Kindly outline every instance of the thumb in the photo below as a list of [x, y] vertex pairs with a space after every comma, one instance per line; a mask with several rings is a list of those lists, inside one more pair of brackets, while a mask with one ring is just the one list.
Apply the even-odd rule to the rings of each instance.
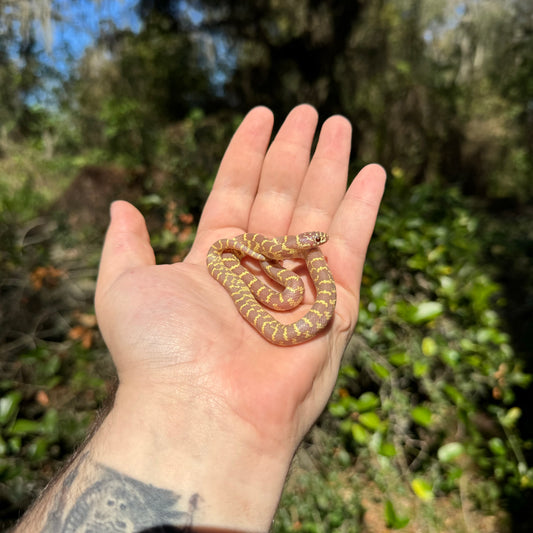
[[139, 267], [154, 265], [155, 259], [144, 217], [133, 205], [124, 201], [116, 201], [111, 206], [111, 221], [105, 239], [100, 263], [96, 293], [96, 300], [106, 293], [118, 278], [125, 273]]

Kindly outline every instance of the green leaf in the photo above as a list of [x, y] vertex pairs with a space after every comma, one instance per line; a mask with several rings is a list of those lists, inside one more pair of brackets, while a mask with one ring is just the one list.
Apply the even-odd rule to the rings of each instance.
[[42, 431], [47, 435], [54, 435], [58, 432], [59, 418], [59, 414], [57, 410], [53, 408], [49, 408], [44, 415], [42, 419]]
[[352, 457], [350, 453], [345, 449], [341, 448], [336, 451], [336, 452], [335, 456], [340, 465], [345, 468], [351, 465], [352, 463]]
[[378, 299], [383, 297], [390, 292], [391, 288], [389, 282], [384, 280], [379, 280], [370, 287], [370, 291], [374, 299]]
[[462, 477], [463, 473], [463, 469], [457, 466], [451, 466], [447, 475], [447, 481], [452, 484], [456, 486], [456, 482]]
[[61, 359], [59, 355], [55, 354], [50, 356], [47, 360], [42, 363], [41, 366], [42, 371], [45, 377], [55, 377], [59, 370], [61, 366]]
[[150, 207], [159, 206], [163, 205], [163, 202], [161, 196], [155, 193], [153, 193], [141, 197], [139, 201], [139, 203], [141, 206], [149, 208]]
[[408, 354], [405, 352], [396, 352], [398, 353], [394, 353], [389, 356], [389, 362], [393, 365], [397, 367], [403, 366], [409, 363], [410, 359]]
[[463, 352], [471, 352], [476, 351], [476, 345], [470, 339], [466, 338], [462, 338], [460, 341], [460, 346]]
[[393, 443], [389, 442], [383, 442], [380, 446], [379, 451], [378, 453], [386, 457], [392, 457], [396, 456], [396, 449]]
[[45, 458], [48, 450], [49, 444], [48, 440], [44, 437], [37, 437], [28, 447], [28, 452], [27, 450], [28, 457], [32, 460], [37, 461], [41, 460]]
[[379, 406], [380, 402], [379, 398], [375, 393], [371, 392], [364, 392], [356, 401], [356, 407], [357, 411], [361, 413], [372, 410]]
[[505, 414], [504, 416], [500, 418], [500, 421], [504, 427], [509, 428], [507, 429], [514, 427], [516, 423], [521, 416], [522, 412], [520, 408], [515, 406], [510, 408]]
[[499, 336], [499, 331], [495, 328], [481, 328], [476, 331], [476, 341], [481, 344], [486, 344], [492, 342], [499, 344], [497, 341], [497, 337]]
[[422, 377], [426, 375], [429, 369], [429, 367], [428, 362], [424, 361], [416, 361], [413, 365], [413, 373], [415, 377]]
[[351, 429], [352, 435], [355, 441], [359, 444], [365, 444], [369, 441], [370, 437], [368, 431], [361, 425], [357, 423], [354, 423]]
[[410, 74], [412, 70], [411, 63], [405, 60], [400, 59], [396, 61], [394, 65], [398, 72], [405, 75], [409, 75]]
[[341, 433], [346, 434], [350, 434], [352, 431], [353, 422], [348, 418], [345, 418], [340, 421], [339, 428]]
[[444, 445], [439, 448], [437, 454], [439, 461], [444, 462], [451, 462], [464, 453], [465, 450], [463, 445], [458, 442], [451, 442]]
[[17, 454], [20, 452], [22, 445], [22, 441], [20, 436], [12, 436], [8, 441], [8, 445], [9, 451], [13, 454]]
[[407, 322], [416, 325], [422, 324], [430, 321], [440, 316], [443, 312], [443, 306], [440, 302], [432, 301], [428, 301], [415, 304], [410, 304], [405, 302], [401, 302], [396, 306], [396, 310], [399, 316]]
[[11, 427], [9, 431], [13, 435], [20, 435], [22, 436], [30, 434], [37, 434], [42, 432], [43, 428], [42, 422], [25, 419], [17, 419]]
[[390, 373], [388, 369], [382, 365], [379, 364], [374, 362], [371, 366], [372, 369], [375, 373], [380, 379], [385, 379], [389, 377]]
[[331, 415], [338, 418], [342, 418], [346, 416], [348, 412], [346, 408], [343, 404], [339, 402], [334, 402], [336, 403], [330, 403], [328, 406], [328, 410]]
[[308, 521], [306, 521], [302, 523], [300, 530], [304, 533], [321, 533], [321, 529], [319, 529], [319, 527], [316, 523]]
[[6, 425], [13, 417], [16, 413], [21, 400], [22, 400], [22, 394], [18, 391], [11, 391], [0, 399], [0, 425]]
[[431, 321], [439, 316], [443, 313], [443, 305], [439, 302], [429, 301], [427, 302], [423, 302], [417, 305], [414, 313], [412, 317], [412, 323], [419, 324]]
[[441, 354], [441, 360], [447, 365], [455, 368], [460, 361], [460, 353], [456, 350], [449, 348], [445, 348]]
[[431, 423], [432, 419], [432, 414], [430, 410], [426, 407], [422, 406], [416, 406], [411, 411], [411, 417], [414, 422], [424, 427], [428, 427]]
[[352, 378], [354, 379], [358, 377], [359, 373], [357, 369], [356, 369], [351, 365], [345, 365], [341, 368], [340, 373], [343, 375], [347, 377]]
[[393, 504], [390, 500], [386, 500], [385, 505], [385, 517], [386, 527], [392, 529], [402, 529], [407, 525], [409, 521], [409, 517], [402, 517], [398, 516], [395, 509]]
[[506, 448], [501, 438], [495, 437], [491, 439], [490, 439], [488, 444], [490, 449], [494, 455], [503, 456], [506, 454]]
[[381, 425], [381, 421], [379, 417], [376, 413], [372, 411], [372, 412], [361, 413], [358, 419], [360, 423], [368, 429], [376, 431]]
[[423, 501], [431, 501], [434, 497], [431, 484], [425, 480], [421, 478], [415, 478], [411, 483], [412, 489], [416, 496]]
[[416, 270], [424, 270], [426, 269], [428, 264], [427, 257], [423, 255], [419, 254], [411, 256], [406, 263], [409, 268]]
[[458, 391], [456, 387], [452, 386], [453, 385], [446, 384], [443, 388], [444, 391], [453, 402], [455, 405], [460, 406], [464, 404], [465, 400], [463, 395]]
[[441, 293], [445, 296], [452, 297], [456, 294], [457, 290], [457, 284], [456, 280], [448, 276], [443, 276], [439, 279], [441, 287]]
[[8, 451], [8, 446], [6, 442], [0, 434], [0, 457], [6, 455], [6, 454]]
[[429, 357], [434, 356], [438, 351], [438, 346], [436, 342], [433, 338], [429, 337], [424, 337], [421, 344], [422, 353], [426, 356]]

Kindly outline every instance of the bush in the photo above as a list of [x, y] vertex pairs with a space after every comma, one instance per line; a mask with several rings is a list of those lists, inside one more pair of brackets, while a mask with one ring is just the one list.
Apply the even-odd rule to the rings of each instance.
[[409, 484], [412, 492], [423, 502], [430, 502], [441, 495], [457, 491], [463, 479], [484, 474], [484, 482], [472, 485], [478, 493], [468, 495], [487, 511], [494, 510], [500, 496], [514, 497], [533, 484], [533, 471], [526, 463], [523, 452], [524, 444], [516, 428], [522, 412], [515, 402], [515, 387], [525, 387], [531, 380], [514, 356], [509, 337], [503, 328], [500, 312], [505, 304], [501, 288], [494, 280], [495, 272], [483, 259], [484, 230], [456, 189], [443, 189], [434, 183], [407, 189], [397, 177], [390, 185], [377, 224], [364, 273], [358, 327], [346, 354], [336, 389], [328, 408], [338, 424], [345, 448], [356, 457], [365, 459], [371, 477], [390, 498], [386, 472], [392, 468]]

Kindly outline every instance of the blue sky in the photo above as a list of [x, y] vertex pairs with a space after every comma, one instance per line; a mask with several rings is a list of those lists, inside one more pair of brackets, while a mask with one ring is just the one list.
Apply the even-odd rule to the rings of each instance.
[[[44, 28], [36, 22], [37, 35], [42, 47], [41, 60], [55, 69], [63, 76], [69, 76], [69, 71], [82, 56], [87, 47], [91, 46], [98, 37], [102, 29], [109, 25], [119, 29], [130, 28], [135, 32], [141, 29], [141, 21], [137, 15], [136, 8], [139, 0], [52, 0], [54, 16], [50, 28]], [[53, 106], [55, 101], [54, 88], [60, 88], [61, 84], [49, 79], [45, 84], [44, 90], [38, 89], [36, 94], [30, 96], [30, 100], [36, 102], [40, 105]], [[229, 61], [226, 46], [220, 38], [213, 38], [210, 42], [227, 62]], [[201, 20], [201, 13], [193, 9], [183, 1], [182, 6], [187, 6], [187, 14], [193, 24], [198, 24]], [[224, 83], [225, 77], [222, 71], [215, 71], [213, 75], [213, 83], [218, 84]]]
[[[55, 0], [54, 4], [62, 20], [52, 22], [50, 57], [55, 66], [61, 68], [61, 63], [66, 60], [66, 55], [69, 51], [76, 60], [81, 57], [85, 48], [91, 44], [99, 34], [100, 27], [110, 21], [118, 28], [124, 28], [129, 27], [135, 30], [139, 29], [140, 23], [135, 11], [137, 0], [78, 0], [74, 1], [64, 0]], [[42, 42], [46, 42], [45, 37]]]
[[[79, 59], [87, 47], [91, 45], [98, 36], [101, 28], [110, 23], [119, 29], [130, 28], [135, 31], [140, 30], [141, 22], [135, 10], [139, 0], [53, 0], [54, 11], [58, 13], [60, 20], [52, 21], [50, 34], [46, 36], [46, 30], [39, 26], [38, 32], [51, 63], [62, 72], [66, 73], [68, 54], [72, 55], [75, 60]], [[194, 24], [200, 23], [201, 13], [189, 6], [186, 13]]]
[[[141, 22], [137, 15], [135, 10], [138, 0], [53, 0], [53, 13], [59, 15], [51, 20], [49, 28], [44, 27], [36, 21], [35, 26], [39, 43], [42, 48], [41, 60], [64, 76], [68, 76], [69, 70], [73, 65], [72, 60], [76, 61], [81, 58], [86, 48], [92, 44], [99, 35], [101, 26], [111, 22], [117, 28], [131, 28], [135, 31], [140, 29]], [[51, 79], [44, 81], [44, 86], [28, 96], [30, 102], [47, 107], [55, 107], [56, 101], [53, 90], [61, 87], [60, 83]], [[15, 48], [14, 55], [18, 53]]]
[[[53, 0], [55, 8], [60, 15], [61, 20], [52, 22], [52, 39], [51, 48], [48, 54], [48, 61], [63, 74], [67, 74], [70, 65], [68, 61], [70, 53], [75, 61], [82, 57], [84, 50], [93, 43], [98, 36], [101, 27], [111, 23], [118, 28], [130, 28], [137, 32], [141, 26], [141, 22], [136, 13], [137, 0]], [[217, 54], [231, 65], [231, 59], [228, 54], [226, 44], [219, 38], [213, 37], [211, 43], [216, 48]], [[186, 8], [186, 14], [193, 24], [198, 24], [202, 18], [201, 13], [182, 1], [181, 6]], [[213, 83], [218, 84], [223, 83], [226, 75], [220, 70], [213, 73]], [[43, 43], [47, 40], [43, 37]]]

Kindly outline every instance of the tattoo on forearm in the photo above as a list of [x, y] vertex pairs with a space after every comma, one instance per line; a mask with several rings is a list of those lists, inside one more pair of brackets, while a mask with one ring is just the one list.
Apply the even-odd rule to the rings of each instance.
[[78, 492], [75, 486], [84, 462], [89, 460], [85, 454], [80, 457], [72, 471], [66, 476], [56, 496], [42, 533], [124, 533], [145, 531], [168, 531], [167, 526], [175, 526], [171, 531], [187, 532], [191, 531], [193, 516], [197, 508], [199, 498], [197, 494], [193, 494], [185, 505], [178, 505], [182, 497], [169, 490], [158, 488], [127, 476], [111, 468], [99, 464], [91, 463], [93, 483], [80, 491], [81, 493], [72, 504], [73, 491]]

